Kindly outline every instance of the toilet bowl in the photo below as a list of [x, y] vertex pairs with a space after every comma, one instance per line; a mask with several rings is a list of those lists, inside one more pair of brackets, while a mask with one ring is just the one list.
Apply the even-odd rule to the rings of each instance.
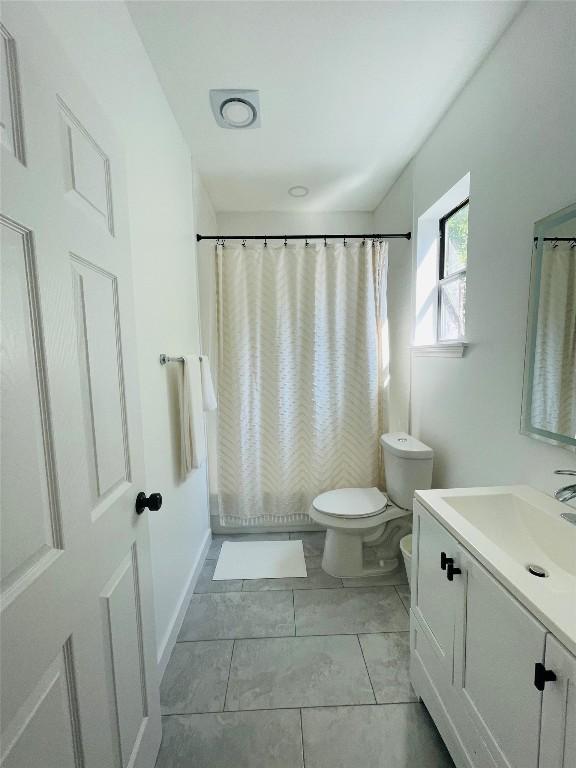
[[375, 542], [385, 537], [389, 524], [396, 519], [409, 517], [410, 513], [393, 505], [389, 505], [387, 497], [376, 488], [344, 488], [323, 493], [315, 499], [309, 513], [311, 518], [326, 528], [326, 536], [322, 561], [322, 569], [335, 577], [351, 577], [365, 575], [372, 575], [394, 571], [398, 565], [398, 558], [393, 556], [382, 560], [377, 566], [370, 567], [364, 564], [363, 544], [368, 541]]
[[[381, 436], [389, 497], [377, 488], [340, 488], [322, 493], [313, 500], [309, 514], [313, 520], [327, 529], [322, 562], [322, 569], [334, 577], [354, 577], [387, 573], [395, 570], [399, 566], [400, 540], [411, 531], [412, 501], [414, 491], [429, 488], [431, 484], [433, 453], [430, 448], [406, 433], [389, 433]], [[377, 546], [379, 556], [376, 565], [365, 564], [364, 551], [365, 546]]]

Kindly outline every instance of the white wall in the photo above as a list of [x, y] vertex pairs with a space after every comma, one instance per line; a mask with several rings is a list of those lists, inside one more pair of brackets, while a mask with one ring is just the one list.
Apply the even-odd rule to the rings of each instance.
[[[389, 241], [388, 298], [388, 312], [390, 351], [390, 404], [389, 425], [390, 431], [409, 431], [410, 373], [411, 315], [410, 311], [412, 284], [412, 241], [395, 239]], [[409, 166], [399, 178], [382, 204], [373, 212], [373, 232], [406, 232], [412, 230], [412, 178], [411, 167]]]
[[[471, 175], [467, 327], [470, 346], [463, 359], [414, 357], [412, 361], [411, 429], [436, 450], [435, 484], [440, 487], [526, 482], [550, 493], [561, 484], [552, 469], [576, 466], [574, 454], [519, 434], [533, 223], [576, 200], [576, 46], [576, 5], [568, 3], [528, 3], [375, 212], [376, 217], [392, 226], [409, 214], [414, 233], [418, 217], [469, 171]], [[401, 340], [406, 360], [406, 333]], [[408, 277], [406, 268], [396, 285]]]
[[[198, 277], [200, 304], [201, 336], [201, 352], [209, 357], [216, 393], [218, 385], [218, 344], [216, 310], [216, 278], [215, 245], [213, 241], [202, 241], [197, 245], [198, 259]], [[206, 235], [218, 234], [218, 225], [216, 216], [200, 177], [195, 175], [195, 187], [197, 222], [197, 232]], [[210, 506], [215, 507], [214, 495], [217, 485], [217, 443], [218, 411], [206, 412], [206, 425], [208, 460], [208, 484], [212, 501]]]
[[[159, 353], [180, 354], [200, 349], [198, 316], [194, 208], [190, 152], [173, 117], [139, 37], [123, 3], [41, 3], [37, 6], [93, 95], [114, 126], [125, 149], [140, 380], [147, 490], [163, 492], [164, 502], [161, 512], [147, 515], [150, 532], [158, 651], [165, 661], [196, 565], [209, 537], [206, 468], [198, 469], [183, 483], [178, 472], [179, 444], [177, 426], [176, 366], [161, 367], [158, 362]], [[202, 213], [203, 225], [211, 213], [204, 199]]]
[[293, 212], [256, 212], [252, 213], [232, 212], [217, 212], [217, 218], [219, 230], [222, 234], [275, 234], [279, 235], [290, 234], [363, 234], [368, 232], [373, 224], [371, 214], [367, 212], [349, 211], [321, 212], [311, 211]]

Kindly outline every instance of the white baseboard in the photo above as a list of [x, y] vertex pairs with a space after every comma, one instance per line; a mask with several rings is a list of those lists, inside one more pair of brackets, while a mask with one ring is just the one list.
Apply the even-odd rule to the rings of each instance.
[[212, 534], [209, 529], [206, 534], [187, 583], [182, 593], [172, 619], [166, 632], [158, 652], [158, 658], [157, 662], [159, 675], [161, 681], [165, 671], [173, 649], [185, 615], [191, 597], [193, 593], [211, 543]]

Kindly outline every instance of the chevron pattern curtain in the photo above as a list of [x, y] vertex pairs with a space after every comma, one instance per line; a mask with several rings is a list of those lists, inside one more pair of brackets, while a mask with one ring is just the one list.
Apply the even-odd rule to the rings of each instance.
[[386, 290], [387, 244], [369, 241], [326, 246], [314, 243], [283, 246], [217, 245], [219, 361], [218, 496], [221, 524], [232, 526], [306, 521], [312, 498], [326, 490], [339, 487], [379, 485], [379, 434], [386, 428], [387, 354]]

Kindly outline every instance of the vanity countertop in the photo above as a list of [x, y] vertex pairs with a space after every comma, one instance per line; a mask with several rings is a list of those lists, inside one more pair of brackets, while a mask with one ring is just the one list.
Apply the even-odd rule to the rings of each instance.
[[[542, 492], [527, 485], [488, 487], [440, 489], [416, 491], [416, 497], [463, 546], [572, 652], [576, 655], [576, 526], [561, 518], [561, 514], [571, 509]], [[543, 569], [548, 576], [542, 578], [531, 574], [527, 567], [530, 563]]]

